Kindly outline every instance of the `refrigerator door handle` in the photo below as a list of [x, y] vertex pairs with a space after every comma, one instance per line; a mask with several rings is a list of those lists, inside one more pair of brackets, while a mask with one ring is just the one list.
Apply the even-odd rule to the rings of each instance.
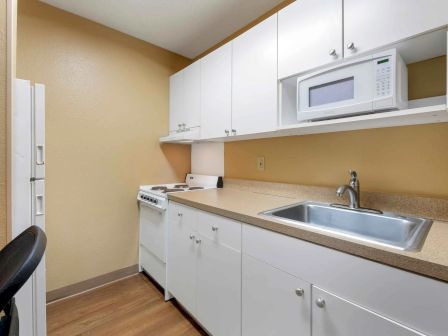
[[44, 209], [44, 195], [40, 194], [38, 195], [36, 195], [36, 211], [35, 215], [38, 216], [42, 216], [45, 214]]
[[43, 145], [39, 144], [41, 145], [36, 145], [36, 165], [44, 165], [45, 163], [45, 158], [44, 145]]

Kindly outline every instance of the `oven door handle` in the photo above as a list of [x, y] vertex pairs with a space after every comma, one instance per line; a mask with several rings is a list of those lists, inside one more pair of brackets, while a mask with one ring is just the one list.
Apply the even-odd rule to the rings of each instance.
[[166, 208], [159, 206], [155, 205], [144, 200], [139, 197], [138, 196], [138, 200], [142, 206], [145, 206], [156, 210], [160, 212], [165, 212], [166, 210]]

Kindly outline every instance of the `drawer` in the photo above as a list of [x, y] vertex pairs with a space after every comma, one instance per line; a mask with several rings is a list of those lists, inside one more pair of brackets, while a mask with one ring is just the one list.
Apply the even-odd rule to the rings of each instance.
[[143, 246], [141, 244], [140, 246], [139, 252], [140, 256], [140, 265], [148, 275], [149, 275], [155, 280], [164, 288], [166, 288], [166, 264], [161, 260], [154, 255]]
[[445, 336], [448, 329], [448, 284], [345, 253], [250, 225], [244, 224], [242, 231], [242, 241], [243, 253], [254, 257], [269, 264], [363, 307], [423, 333], [435, 336]]
[[234, 249], [241, 252], [241, 235], [242, 225], [241, 223], [224, 217], [209, 213], [197, 210], [198, 211], [197, 215], [196, 228], [199, 234], [217, 243]]
[[192, 208], [181, 204], [169, 201], [168, 210], [168, 220], [173, 224], [180, 226], [187, 226], [191, 229], [196, 230], [196, 215], [198, 210]]

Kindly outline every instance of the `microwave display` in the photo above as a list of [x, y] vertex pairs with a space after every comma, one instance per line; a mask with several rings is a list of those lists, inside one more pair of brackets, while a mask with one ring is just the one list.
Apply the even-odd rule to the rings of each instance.
[[354, 97], [354, 76], [327, 83], [315, 86], [309, 88], [309, 107], [313, 107], [328, 104], [334, 103], [355, 98]]

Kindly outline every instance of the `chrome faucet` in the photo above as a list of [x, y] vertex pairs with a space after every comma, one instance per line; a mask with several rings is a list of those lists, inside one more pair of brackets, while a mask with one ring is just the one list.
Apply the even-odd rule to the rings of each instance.
[[337, 188], [336, 194], [338, 197], [342, 197], [346, 191], [349, 195], [349, 205], [335, 204], [331, 204], [331, 206], [341, 208], [355, 210], [355, 211], [371, 213], [376, 214], [380, 214], [384, 213], [380, 210], [361, 207], [360, 202], [360, 186], [356, 171], [349, 170], [350, 180], [349, 185], [343, 185]]
[[359, 182], [356, 171], [349, 170], [350, 176], [350, 181], [349, 185], [343, 185], [338, 188], [336, 192], [337, 197], [342, 197], [346, 191], [349, 195], [350, 202], [349, 204], [349, 208], [354, 209], [359, 209], [360, 207], [360, 187]]

